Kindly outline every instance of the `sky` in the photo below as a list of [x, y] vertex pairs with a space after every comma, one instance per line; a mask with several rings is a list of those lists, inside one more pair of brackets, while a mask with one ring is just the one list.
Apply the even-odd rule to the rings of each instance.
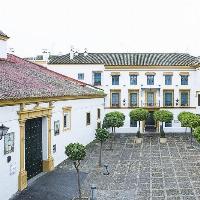
[[56, 54], [60, 53], [65, 54], [69, 52], [72, 46], [81, 53], [86, 47], [89, 52], [146, 52], [189, 53], [195, 56], [200, 56], [200, 0], [16, 0], [0, 0], [0, 29], [11, 37], [8, 41], [8, 47], [15, 49], [15, 54], [23, 57], [34, 56], [41, 53], [43, 49], [48, 49], [52, 54]]

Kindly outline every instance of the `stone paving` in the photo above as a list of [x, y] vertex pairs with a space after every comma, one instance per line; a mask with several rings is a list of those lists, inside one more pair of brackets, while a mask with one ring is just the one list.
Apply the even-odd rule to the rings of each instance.
[[[88, 173], [88, 174], [82, 186], [84, 193], [88, 196], [90, 192], [90, 188], [91, 184], [96, 184], [97, 188], [97, 194], [98, 200], [165, 200], [177, 200], [181, 199], [186, 200], [200, 199], [200, 146], [194, 142], [192, 147], [190, 143], [190, 137], [186, 136], [167, 136], [168, 140], [166, 144], [160, 144], [158, 135], [145, 135], [142, 144], [134, 144], [134, 137], [123, 137], [117, 138], [113, 146], [113, 151], [109, 151], [109, 141], [104, 145], [103, 154], [103, 163], [109, 165], [110, 175], [107, 176], [103, 175], [104, 168], [97, 168], [99, 152], [99, 144], [93, 142], [87, 149], [87, 158], [83, 161], [81, 171]], [[69, 169], [73, 169], [73, 167], [68, 160], [62, 167]]]
[[[110, 141], [105, 143], [103, 149], [103, 164], [108, 164], [110, 173], [108, 176], [103, 175], [104, 168], [97, 168], [99, 153], [99, 143], [93, 142], [87, 146], [87, 155], [85, 160], [81, 163], [82, 185], [84, 196], [89, 196], [90, 192], [90, 188], [92, 184], [96, 184], [97, 188], [97, 200], [180, 200], [178, 199], [187, 200], [200, 199], [200, 146], [196, 143], [190, 144], [190, 137], [183, 135], [167, 135], [167, 144], [160, 144], [158, 135], [152, 134], [145, 134], [143, 140], [143, 144], [138, 144], [134, 143], [134, 136], [117, 137], [114, 143], [112, 151], [108, 150], [110, 145]], [[75, 196], [76, 186], [76, 176], [72, 162], [69, 160], [64, 161], [54, 172], [46, 174], [37, 180], [24, 192], [18, 195], [15, 200], [29, 199], [36, 200], [68, 200]]]

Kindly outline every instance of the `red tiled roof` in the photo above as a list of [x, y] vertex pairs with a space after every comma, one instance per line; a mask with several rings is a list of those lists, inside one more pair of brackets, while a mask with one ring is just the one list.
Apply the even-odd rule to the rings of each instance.
[[72, 96], [91, 96], [102, 95], [102, 92], [93, 88], [89, 86], [84, 83], [63, 75], [57, 73], [46, 68], [42, 66], [23, 59], [11, 54], [8, 54], [8, 59], [0, 59], [0, 100], [13, 100], [29, 98], [45, 98], [49, 97]]

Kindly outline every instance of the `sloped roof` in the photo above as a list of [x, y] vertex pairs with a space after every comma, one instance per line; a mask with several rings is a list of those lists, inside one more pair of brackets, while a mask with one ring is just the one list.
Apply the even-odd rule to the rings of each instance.
[[39, 65], [10, 54], [8, 54], [8, 59], [0, 59], [0, 100], [14, 100], [30, 98], [37, 98], [58, 97], [71, 96], [75, 97], [82, 96], [89, 96], [93, 97], [105, 95], [100, 91], [86, 84], [76, 80], [52, 71], [44, 67]]
[[122, 65], [139, 66], [189, 66], [199, 64], [199, 62], [197, 58], [188, 54], [180, 53], [90, 53], [86, 56], [85, 57], [83, 53], [80, 53], [72, 59], [70, 59], [70, 54], [68, 54], [61, 56], [51, 56], [48, 64], [100, 64], [113, 66], [115, 65], [119, 65], [124, 66]]

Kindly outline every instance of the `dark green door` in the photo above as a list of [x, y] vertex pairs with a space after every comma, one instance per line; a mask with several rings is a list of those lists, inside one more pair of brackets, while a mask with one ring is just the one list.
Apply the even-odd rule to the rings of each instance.
[[41, 172], [42, 172], [42, 118], [38, 118], [34, 119], [30, 119], [26, 121], [25, 126], [25, 168], [27, 172], [28, 179], [29, 179], [35, 176]]
[[149, 111], [149, 114], [147, 119], [145, 123], [145, 131], [151, 132], [155, 132], [156, 130], [156, 125], [153, 114], [154, 114], [154, 111]]

